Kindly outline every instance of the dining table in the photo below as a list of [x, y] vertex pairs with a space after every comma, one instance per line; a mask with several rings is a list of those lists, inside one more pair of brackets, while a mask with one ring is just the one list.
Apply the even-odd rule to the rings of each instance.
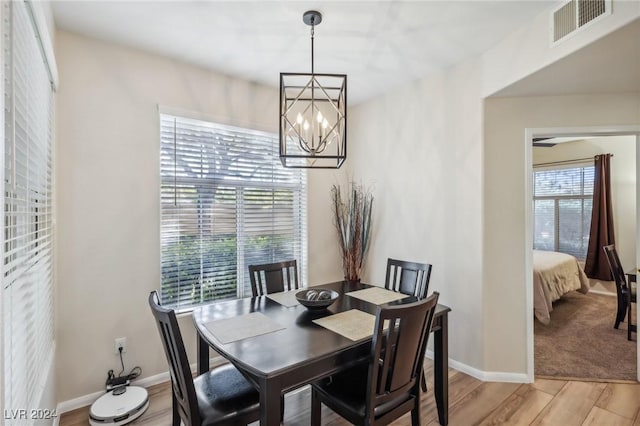
[[[285, 393], [301, 387], [350, 367], [370, 357], [373, 328], [368, 336], [347, 337], [321, 325], [325, 321], [350, 313], [375, 315], [379, 302], [356, 297], [360, 290], [375, 289], [375, 286], [356, 281], [338, 281], [308, 288], [333, 290], [338, 293], [337, 300], [326, 309], [314, 310], [307, 308], [296, 302], [293, 292], [214, 302], [195, 307], [191, 314], [198, 334], [197, 347], [197, 363], [198, 375], [209, 371], [209, 348], [213, 349], [237, 368], [260, 390], [260, 425], [265, 426], [275, 426], [281, 423], [281, 396]], [[452, 310], [445, 305], [437, 304], [432, 327], [434, 378], [433, 389], [440, 425], [448, 425], [448, 313]], [[401, 295], [402, 299], [386, 303], [390, 305], [416, 301], [416, 297]]]

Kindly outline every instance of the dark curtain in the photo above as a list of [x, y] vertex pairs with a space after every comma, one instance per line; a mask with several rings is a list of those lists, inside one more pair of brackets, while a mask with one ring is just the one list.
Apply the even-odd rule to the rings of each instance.
[[611, 197], [610, 164], [611, 153], [595, 156], [595, 175], [593, 199], [592, 214], [589, 242], [585, 266], [585, 273], [590, 278], [609, 281], [613, 280], [603, 247], [615, 243], [614, 233], [613, 212]]

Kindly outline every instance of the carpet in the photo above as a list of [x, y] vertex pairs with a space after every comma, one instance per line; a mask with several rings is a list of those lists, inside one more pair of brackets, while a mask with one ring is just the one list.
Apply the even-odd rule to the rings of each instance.
[[633, 341], [627, 341], [627, 322], [621, 323], [619, 329], [613, 328], [617, 304], [616, 297], [589, 293], [585, 295], [572, 291], [553, 304], [550, 324], [546, 326], [535, 320], [534, 331], [534, 355], [535, 375], [590, 380], [636, 380], [636, 333], [632, 334]]

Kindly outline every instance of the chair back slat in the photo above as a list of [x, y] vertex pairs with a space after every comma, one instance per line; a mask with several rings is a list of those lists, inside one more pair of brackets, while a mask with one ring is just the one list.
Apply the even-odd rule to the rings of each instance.
[[410, 262], [389, 258], [387, 262], [387, 267], [385, 285], [387, 289], [405, 294], [415, 296], [419, 299], [425, 298], [428, 293], [428, 290], [432, 265], [414, 262]]
[[372, 344], [372, 361], [369, 367], [369, 384], [367, 391], [367, 409], [372, 419], [376, 407], [389, 401], [397, 400], [402, 398], [419, 397], [419, 383], [425, 351], [439, 294], [435, 293], [430, 296], [417, 302], [378, 308]]
[[158, 295], [156, 291], [152, 291], [149, 296], [149, 304], [156, 321], [164, 350], [170, 369], [170, 373], [174, 397], [178, 405], [177, 409], [181, 419], [185, 425], [200, 424], [200, 417], [198, 409], [196, 395], [189, 363], [180, 330], [177, 321], [175, 313], [172, 309], [165, 308], [160, 305]]
[[295, 259], [282, 262], [249, 266], [249, 270], [252, 292], [253, 297], [279, 292], [293, 290], [299, 288], [297, 267], [297, 262]]
[[613, 276], [616, 283], [617, 288], [627, 292], [628, 285], [626, 279], [626, 275], [622, 266], [618, 255], [614, 245], [608, 245], [603, 247], [610, 267], [610, 270]]

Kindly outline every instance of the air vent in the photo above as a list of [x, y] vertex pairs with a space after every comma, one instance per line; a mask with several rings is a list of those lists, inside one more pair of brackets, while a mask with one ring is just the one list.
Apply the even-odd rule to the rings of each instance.
[[557, 43], [569, 35], [575, 32], [598, 18], [611, 14], [611, 0], [571, 0], [556, 8], [552, 13], [552, 35], [553, 43]]
[[544, 137], [540, 137], [542, 138], [533, 138], [533, 146], [536, 147], [553, 147], [557, 144], [556, 143], [550, 141], [554, 138]]

